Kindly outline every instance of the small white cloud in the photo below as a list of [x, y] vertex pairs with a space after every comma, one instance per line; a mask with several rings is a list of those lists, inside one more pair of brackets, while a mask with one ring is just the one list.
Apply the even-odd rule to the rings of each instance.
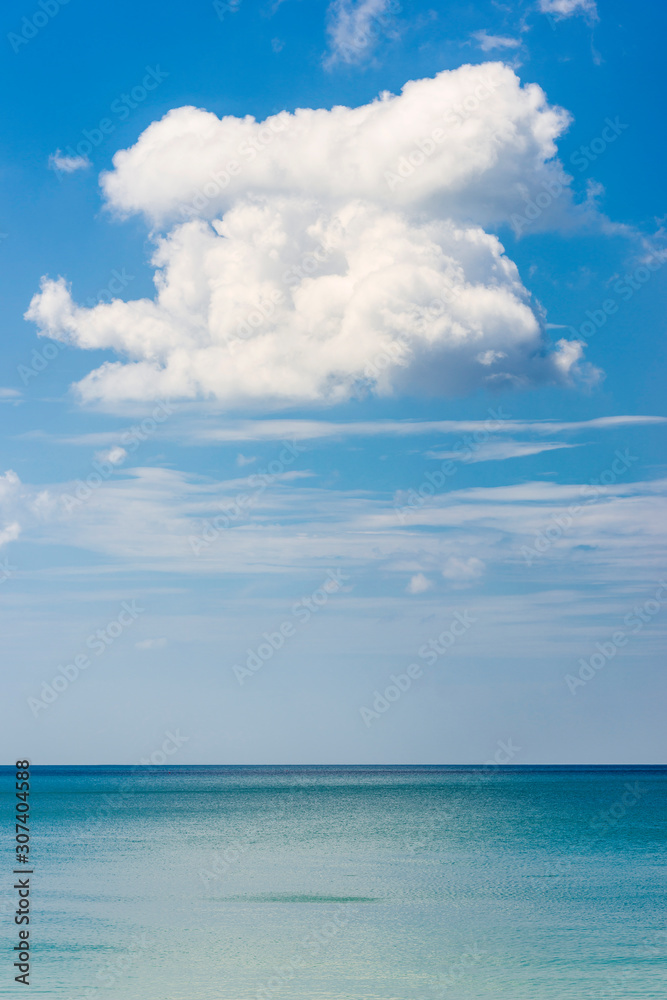
[[10, 388], [0, 387], [0, 402], [14, 402], [21, 398], [21, 391], [14, 388]]
[[108, 460], [115, 464], [119, 464], [127, 457], [127, 453], [125, 449], [119, 446], [114, 446], [109, 450], [108, 455]]
[[70, 156], [61, 154], [61, 150], [57, 150], [56, 153], [49, 156], [48, 166], [57, 173], [64, 174], [69, 174], [81, 170], [86, 169], [92, 165], [87, 156]]
[[458, 582], [464, 582], [477, 579], [484, 573], [485, 565], [483, 561], [475, 557], [471, 557], [467, 559], [461, 559], [452, 556], [447, 561], [442, 571], [442, 576], [446, 579]]
[[489, 367], [498, 361], [503, 359], [507, 356], [505, 352], [492, 350], [488, 350], [479, 354], [478, 353], [476, 360], [481, 364]]
[[392, 0], [334, 0], [328, 10], [329, 21], [328, 32], [330, 39], [331, 54], [325, 64], [331, 65], [339, 60], [349, 64], [361, 61], [370, 54], [380, 32], [389, 28], [388, 10], [393, 6]]
[[505, 36], [491, 35], [484, 30], [480, 30], [473, 33], [472, 37], [476, 39], [479, 47], [485, 52], [491, 51], [495, 49], [512, 48], [518, 48], [522, 44], [520, 39]]
[[146, 639], [135, 643], [135, 648], [142, 650], [151, 650], [164, 648], [167, 644], [167, 640], [164, 636], [159, 638]]
[[127, 456], [127, 451], [123, 448], [119, 446], [114, 446], [109, 449], [95, 453], [95, 457], [98, 461], [111, 463], [113, 465], [119, 465], [124, 461]]
[[11, 495], [15, 495], [19, 489], [21, 484], [19, 477], [13, 470], [9, 469], [4, 474], [0, 474], [0, 501]]
[[236, 464], [241, 467], [255, 463], [257, 459], [257, 456], [246, 456], [239, 452], [236, 459]]
[[419, 594], [428, 590], [433, 586], [432, 581], [427, 578], [423, 573], [418, 573], [411, 578], [406, 589], [407, 593], [412, 594]]
[[6, 525], [0, 530], [0, 547], [11, 542], [16, 540], [19, 536], [21, 532], [21, 528], [17, 521]]
[[540, 12], [552, 15], [558, 19], [562, 19], [577, 15], [583, 15], [589, 17], [590, 19], [597, 20], [598, 16], [596, 4], [596, 0], [539, 0], [539, 8]]
[[284, 41], [276, 37], [271, 40], [271, 45], [272, 49], [275, 53], [279, 53], [283, 49], [285, 44]]

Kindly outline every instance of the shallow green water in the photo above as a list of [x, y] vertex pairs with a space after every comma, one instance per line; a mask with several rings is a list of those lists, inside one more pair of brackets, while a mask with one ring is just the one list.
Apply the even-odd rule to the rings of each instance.
[[[31, 995], [122, 1000], [283, 1000], [438, 1000], [468, 998], [499, 1000], [579, 1000], [663, 996], [665, 991], [667, 939], [664, 903], [667, 818], [667, 770], [499, 770], [493, 774], [461, 768], [181, 768], [34, 768], [32, 777], [33, 885], [31, 937], [34, 944]], [[13, 894], [5, 892], [3, 992], [18, 995], [11, 968]], [[3, 818], [8, 817], [11, 771], [2, 769]], [[6, 871], [11, 873], [11, 832], [7, 834]]]

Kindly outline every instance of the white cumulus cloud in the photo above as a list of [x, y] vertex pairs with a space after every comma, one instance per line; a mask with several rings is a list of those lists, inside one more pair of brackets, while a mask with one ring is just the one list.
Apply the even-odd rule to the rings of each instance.
[[554, 143], [570, 121], [563, 109], [550, 107], [539, 86], [522, 85], [512, 70], [498, 62], [444, 72], [432, 79], [408, 82], [399, 96], [386, 95], [361, 108], [303, 109], [259, 121], [217, 116], [192, 107], [175, 109], [147, 128], [133, 147], [118, 152], [102, 183], [109, 207], [122, 214], [142, 213], [153, 227], [156, 297], [78, 307], [64, 278], [44, 280], [26, 315], [44, 335], [87, 349], [111, 349], [126, 360], [108, 362], [83, 379], [77, 388], [84, 400], [214, 397], [230, 405], [338, 402], [359, 394], [456, 394], [491, 385], [523, 386], [548, 381], [565, 383], [583, 372], [581, 343], [548, 340], [542, 315], [490, 227], [510, 220], [528, 193], [559, 185], [558, 212], [577, 214]]

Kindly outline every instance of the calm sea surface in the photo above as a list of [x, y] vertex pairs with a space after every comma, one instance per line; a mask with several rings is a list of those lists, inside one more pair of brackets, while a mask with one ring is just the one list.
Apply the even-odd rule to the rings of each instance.
[[[452, 1000], [567, 1000], [664, 997], [667, 993], [667, 925], [665, 903], [667, 844], [667, 769], [499, 769], [491, 774], [468, 768], [293, 767], [35, 768], [32, 777], [32, 996], [126, 1000]], [[13, 769], [1, 769], [4, 845], [1, 995], [22, 995], [11, 968], [16, 894], [11, 887]]]

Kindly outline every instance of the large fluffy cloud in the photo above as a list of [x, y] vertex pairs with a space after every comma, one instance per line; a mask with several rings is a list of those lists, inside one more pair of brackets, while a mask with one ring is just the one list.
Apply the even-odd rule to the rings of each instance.
[[542, 318], [497, 238], [484, 229], [504, 223], [540, 193], [544, 222], [555, 209], [575, 211], [554, 143], [569, 121], [565, 112], [549, 107], [539, 86], [523, 86], [509, 67], [493, 63], [438, 74], [436, 78], [410, 82], [399, 96], [386, 95], [360, 108], [302, 109], [265, 120], [224, 118], [190, 107], [176, 109], [147, 128], [133, 148], [118, 152], [102, 183], [109, 207], [123, 214], [142, 213], [153, 228], [156, 298], [77, 307], [64, 279], [45, 279], [27, 314], [44, 334], [84, 348], [110, 348], [129, 360], [104, 364], [78, 385], [83, 397], [108, 399], [215, 396], [232, 404], [261, 400], [277, 402], [338, 401], [360, 391], [455, 393], [490, 384], [568, 381], [579, 368], [581, 345], [562, 341], [552, 349], [545, 338]]
[[505, 222], [518, 207], [522, 192], [536, 193], [544, 184], [559, 183], [565, 179], [556, 155], [556, 140], [571, 120], [562, 109], [550, 107], [539, 85], [522, 85], [513, 71], [502, 63], [489, 63], [440, 73], [434, 78], [408, 82], [399, 96], [383, 93], [378, 100], [358, 108], [298, 109], [292, 114], [284, 112], [259, 123], [252, 118], [219, 117], [191, 106], [175, 109], [147, 128], [133, 147], [115, 153], [113, 170], [102, 176], [103, 189], [110, 204], [122, 213], [143, 213], [156, 225], [193, 216], [211, 220], [219, 217], [245, 197], [308, 196], [329, 207], [360, 198], [420, 217], [424, 214], [484, 225]]

